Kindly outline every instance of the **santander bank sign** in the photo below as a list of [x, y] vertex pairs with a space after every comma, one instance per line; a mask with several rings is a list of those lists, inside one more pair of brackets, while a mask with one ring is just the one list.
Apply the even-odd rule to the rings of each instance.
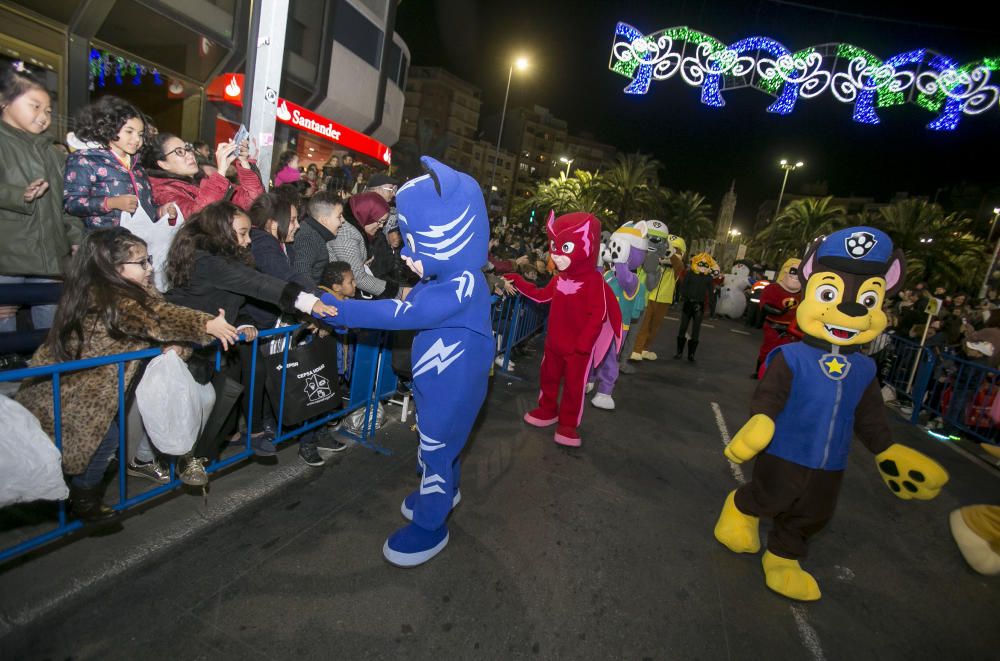
[[[388, 166], [391, 162], [391, 151], [389, 147], [371, 137], [330, 120], [290, 101], [279, 97], [277, 101], [276, 120], [298, 129], [318, 136], [352, 150], [383, 162]], [[228, 73], [218, 77], [206, 88], [210, 100], [220, 100], [242, 106], [243, 74]]]

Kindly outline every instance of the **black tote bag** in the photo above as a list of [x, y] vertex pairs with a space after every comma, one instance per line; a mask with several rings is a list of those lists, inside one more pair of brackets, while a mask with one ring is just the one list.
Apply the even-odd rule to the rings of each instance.
[[[313, 340], [306, 344], [291, 347], [288, 352], [283, 419], [283, 425], [296, 425], [310, 419], [327, 414], [342, 406], [337, 368], [337, 339], [331, 335], [325, 338], [313, 336]], [[260, 358], [266, 366], [266, 390], [275, 414], [279, 413], [283, 367], [283, 351]]]

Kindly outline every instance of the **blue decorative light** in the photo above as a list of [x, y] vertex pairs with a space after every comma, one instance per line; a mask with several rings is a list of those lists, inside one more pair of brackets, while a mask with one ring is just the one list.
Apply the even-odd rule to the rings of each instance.
[[616, 24], [609, 69], [631, 79], [624, 92], [631, 95], [647, 94], [652, 82], [679, 76], [689, 85], [701, 88], [701, 103], [718, 109], [726, 105], [721, 91], [751, 86], [778, 97], [766, 110], [784, 116], [794, 111], [799, 97], [811, 98], [827, 91], [841, 102], [853, 104], [853, 120], [863, 124], [880, 124], [875, 102], [882, 108], [910, 102], [939, 115], [926, 126], [932, 130], [955, 130], [962, 116], [979, 114], [1000, 103], [1000, 87], [990, 83], [991, 73], [1000, 67], [999, 58], [986, 58], [961, 66], [953, 59], [922, 48], [905, 52], [882, 61], [868, 51], [849, 44], [827, 44], [792, 52], [776, 40], [763, 36], [747, 37], [727, 46], [712, 36], [681, 25], [646, 35], [626, 22]]

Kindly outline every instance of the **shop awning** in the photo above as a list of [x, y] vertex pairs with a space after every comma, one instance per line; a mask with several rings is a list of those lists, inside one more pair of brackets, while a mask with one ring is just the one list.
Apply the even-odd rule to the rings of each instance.
[[[320, 137], [348, 149], [381, 161], [387, 165], [391, 164], [391, 151], [389, 147], [371, 137], [328, 119], [290, 101], [279, 97], [277, 101], [277, 120], [295, 128]], [[228, 73], [217, 76], [205, 90], [209, 100], [227, 102], [241, 107], [244, 87], [244, 75], [236, 73]]]

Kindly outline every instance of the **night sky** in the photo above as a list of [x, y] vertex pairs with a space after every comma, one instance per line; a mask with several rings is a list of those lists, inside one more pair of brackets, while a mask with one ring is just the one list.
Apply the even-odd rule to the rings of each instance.
[[[812, 100], [800, 99], [793, 114], [782, 117], [765, 112], [772, 98], [752, 88], [725, 92], [726, 107], [717, 110], [700, 104], [699, 91], [676, 77], [652, 84], [647, 96], [627, 96], [622, 91], [629, 81], [607, 69], [615, 25], [621, 19], [647, 34], [666, 27], [688, 25], [729, 44], [745, 36], [768, 35], [793, 50], [831, 42], [850, 42], [883, 57], [922, 46], [966, 62], [986, 56], [1000, 56], [1000, 28], [986, 17], [986, 3], [948, 2], [948, 13], [910, 3], [807, 0], [810, 5], [904, 21], [892, 22], [825, 13], [774, 2], [571, 2], [564, 0], [474, 2], [467, 0], [403, 0], [395, 28], [410, 47], [413, 65], [441, 66], [483, 89], [483, 117], [500, 110], [511, 56], [522, 51], [532, 58], [532, 70], [512, 84], [510, 106], [541, 104], [568, 121], [571, 133], [588, 132], [620, 149], [654, 154], [664, 165], [662, 184], [677, 189], [692, 189], [706, 194], [714, 209], [733, 178], [739, 198], [735, 226], [748, 226], [762, 200], [776, 198], [782, 172], [775, 165], [781, 157], [806, 161], [806, 169], [792, 173], [788, 192], [796, 192], [799, 184], [827, 180], [831, 193], [888, 199], [899, 190], [933, 198], [938, 188], [968, 183], [984, 187], [988, 208], [1000, 203], [1000, 110], [995, 106], [983, 115], [963, 117], [956, 132], [934, 132], [923, 127], [936, 116], [911, 104], [880, 110], [881, 124], [867, 127], [851, 120], [852, 106], [838, 102], [827, 92]], [[951, 196], [944, 190], [938, 199], [948, 205]]]

